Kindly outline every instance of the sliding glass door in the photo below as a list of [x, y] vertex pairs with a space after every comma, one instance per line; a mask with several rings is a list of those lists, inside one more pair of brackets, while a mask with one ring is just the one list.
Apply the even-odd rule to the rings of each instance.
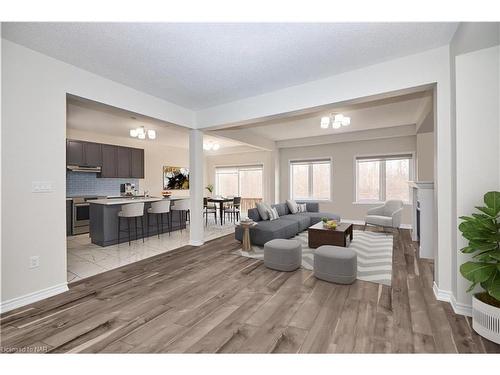
[[215, 171], [215, 192], [217, 196], [232, 197], [237, 196], [242, 197], [242, 210], [245, 211], [249, 208], [255, 207], [255, 202], [262, 201], [263, 195], [263, 165], [253, 165], [249, 166], [217, 167]]

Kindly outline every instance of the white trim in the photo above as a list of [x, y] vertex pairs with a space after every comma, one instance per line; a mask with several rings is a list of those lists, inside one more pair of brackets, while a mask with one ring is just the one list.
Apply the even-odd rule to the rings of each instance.
[[440, 289], [434, 281], [433, 286], [433, 290], [435, 297], [438, 301], [447, 302], [452, 306], [453, 310], [456, 314], [468, 316], [472, 316], [472, 305], [457, 302], [455, 297], [451, 291], [445, 291]]
[[35, 292], [31, 293], [2, 302], [0, 306], [0, 313], [4, 313], [11, 310], [45, 299], [64, 292], [68, 291], [67, 282], [57, 285]]
[[[343, 222], [356, 225], [360, 225], [364, 226], [365, 225], [365, 221], [364, 220], [346, 219], [342, 218], [341, 221], [342, 222]], [[402, 229], [412, 229], [412, 225], [410, 224], [401, 224], [400, 227]]]
[[204, 241], [202, 241], [190, 240], [189, 245], [192, 246], [197, 246], [195, 247], [202, 246], [204, 243]]

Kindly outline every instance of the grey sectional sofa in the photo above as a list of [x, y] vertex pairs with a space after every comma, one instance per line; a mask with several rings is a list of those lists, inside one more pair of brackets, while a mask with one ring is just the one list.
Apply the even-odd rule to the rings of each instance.
[[[277, 209], [280, 218], [272, 221], [267, 220], [263, 221], [256, 208], [249, 209], [248, 217], [258, 223], [254, 227], [250, 228], [250, 236], [252, 244], [262, 246], [270, 240], [280, 238], [284, 239], [291, 238], [318, 222], [324, 217], [334, 220], [340, 220], [340, 216], [332, 213], [319, 212], [319, 203], [306, 202], [307, 212], [294, 214], [291, 213], [286, 203], [282, 203], [271, 205]], [[243, 238], [243, 231], [241, 227], [236, 227], [235, 232], [235, 239], [241, 242]]]

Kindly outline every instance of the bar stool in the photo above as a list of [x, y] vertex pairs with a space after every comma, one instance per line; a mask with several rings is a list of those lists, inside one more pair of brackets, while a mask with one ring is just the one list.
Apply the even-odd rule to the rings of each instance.
[[164, 226], [163, 219], [164, 214], [167, 214], [167, 222], [169, 234], [170, 237], [171, 231], [171, 218], [170, 211], [171, 201], [166, 199], [154, 202], [151, 203], [151, 207], [147, 210], [148, 214], [148, 234], [149, 236], [149, 231], [151, 227], [149, 220], [150, 215], [154, 215], [156, 218], [157, 234], [160, 239], [160, 220], [161, 222], [161, 228], [162, 234]]
[[189, 211], [190, 205], [189, 199], [181, 199], [183, 200], [178, 200], [174, 202], [174, 204], [171, 208], [172, 211], [176, 211], [179, 212], [180, 228], [182, 232], [182, 228], [186, 226], [187, 216]]
[[135, 219], [135, 239], [138, 240], [138, 223], [137, 218], [140, 217], [141, 219], [142, 239], [144, 243], [144, 203], [132, 203], [128, 204], [122, 205], [122, 209], [118, 214], [118, 243], [120, 243], [120, 232], [126, 231], [121, 229], [121, 220], [119, 219], [126, 218], [127, 220], [127, 227], [129, 247], [131, 242], [130, 239], [130, 223], [131, 219]]

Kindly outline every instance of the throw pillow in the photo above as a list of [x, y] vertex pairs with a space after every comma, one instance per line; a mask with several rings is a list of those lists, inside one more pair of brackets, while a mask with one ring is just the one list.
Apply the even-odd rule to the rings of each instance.
[[299, 214], [300, 213], [307, 212], [307, 207], [306, 203], [302, 203], [304, 204], [299, 204], [297, 205], [298, 209]]
[[289, 209], [292, 214], [294, 214], [298, 212], [298, 208], [297, 203], [293, 200], [287, 200], [286, 202]]
[[269, 220], [271, 221], [275, 220], [279, 218], [279, 215], [276, 208], [271, 208], [269, 212], [268, 210]]
[[263, 221], [264, 220], [269, 220], [269, 215], [268, 213], [271, 209], [270, 205], [266, 203], [262, 202], [258, 202], [257, 204], [256, 202], [256, 207]]

